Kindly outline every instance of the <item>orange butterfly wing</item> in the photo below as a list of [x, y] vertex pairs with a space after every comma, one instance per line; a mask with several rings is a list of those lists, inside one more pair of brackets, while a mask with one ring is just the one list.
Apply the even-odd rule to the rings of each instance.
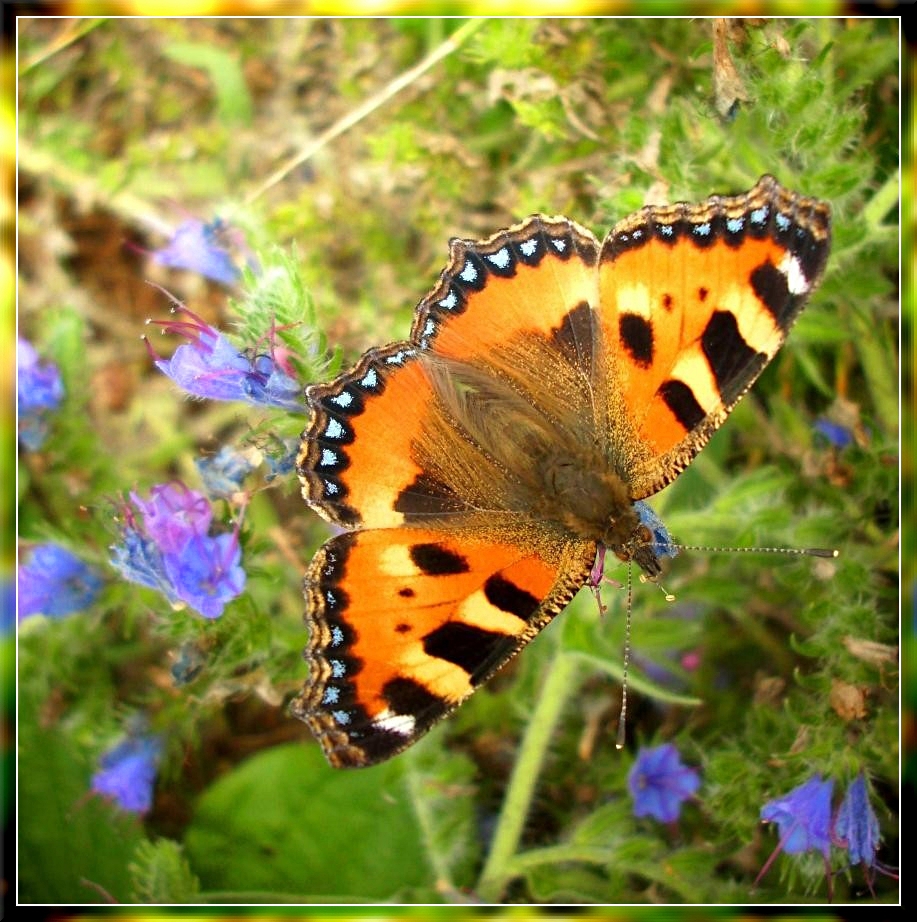
[[293, 702], [292, 712], [306, 722], [321, 742], [332, 766], [369, 765], [403, 750], [470, 695], [562, 609], [581, 586], [592, 561], [594, 550], [559, 546], [556, 559], [548, 561], [519, 545], [475, 541], [438, 530], [400, 528], [367, 530], [336, 536], [319, 549], [310, 567], [307, 583], [310, 676], [303, 693]]
[[765, 176], [746, 195], [711, 198], [702, 204], [648, 207], [618, 223], [603, 244], [600, 267], [601, 313], [606, 340], [613, 350], [608, 390], [622, 397], [615, 413], [629, 420], [637, 443], [631, 475], [632, 497], [639, 500], [661, 490], [687, 466], [777, 352], [808, 297], [822, 277], [830, 245], [830, 208], [826, 203], [785, 191], [773, 177]]

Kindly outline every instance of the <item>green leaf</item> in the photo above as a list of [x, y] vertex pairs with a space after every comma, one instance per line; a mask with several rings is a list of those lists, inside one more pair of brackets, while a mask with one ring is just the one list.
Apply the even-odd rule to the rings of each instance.
[[185, 904], [199, 901], [200, 895], [199, 882], [191, 870], [179, 844], [169, 839], [160, 839], [155, 842], [143, 841], [138, 845], [134, 861], [129, 867], [134, 884], [134, 900], [139, 903], [152, 904]]
[[540, 903], [613, 903], [607, 875], [602, 868], [558, 863], [539, 865], [526, 872], [526, 880], [534, 901]]
[[435, 868], [437, 883], [454, 891], [472, 886], [474, 870], [480, 859], [480, 839], [478, 835], [473, 796], [478, 791], [474, 781], [476, 772], [475, 764], [467, 757], [444, 748], [441, 742], [441, 734], [435, 733], [420, 745], [411, 748], [403, 757], [406, 767], [405, 780], [411, 796], [414, 811], [419, 823], [430, 864]]
[[166, 56], [179, 63], [207, 71], [212, 83], [217, 99], [217, 114], [221, 120], [231, 124], [250, 124], [252, 117], [252, 103], [240, 64], [236, 57], [220, 49], [206, 44], [190, 42], [186, 43], [178, 42], [165, 47], [164, 52]]
[[19, 748], [19, 899], [24, 903], [70, 904], [131, 901], [131, 883], [126, 861], [143, 839], [143, 830], [136, 816], [124, 812], [101, 798], [88, 794], [92, 769], [82, 752], [78, 751], [70, 737], [55, 730], [40, 729], [36, 720], [23, 719], [20, 725]]
[[330, 769], [317, 747], [297, 744], [278, 747], [255, 756], [215, 783], [201, 800], [185, 840], [191, 865], [206, 891], [221, 891], [220, 900], [228, 898], [225, 891], [244, 892], [250, 901], [252, 892], [265, 901], [294, 899], [303, 902], [369, 901], [406, 899], [413, 888], [432, 884], [432, 876], [422, 848], [420, 831], [402, 777], [403, 763], [395, 761], [355, 772]]

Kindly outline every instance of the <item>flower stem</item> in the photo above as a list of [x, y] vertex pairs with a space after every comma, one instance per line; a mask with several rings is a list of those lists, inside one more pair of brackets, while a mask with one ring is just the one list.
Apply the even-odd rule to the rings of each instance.
[[518, 756], [506, 792], [488, 857], [477, 887], [477, 896], [484, 902], [495, 902], [500, 899], [510, 876], [509, 865], [517, 849], [530, 807], [535, 787], [554, 729], [566, 702], [578, 686], [577, 674], [581, 672], [577, 667], [577, 657], [559, 652], [552, 663], [521, 744]]

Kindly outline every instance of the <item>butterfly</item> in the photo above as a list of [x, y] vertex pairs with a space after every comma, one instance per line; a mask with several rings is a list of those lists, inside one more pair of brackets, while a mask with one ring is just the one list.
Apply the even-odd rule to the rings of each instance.
[[596, 564], [608, 550], [654, 577], [660, 572], [660, 549], [640, 502], [672, 482], [707, 442], [776, 353], [824, 271], [830, 245], [830, 205], [787, 190], [767, 174], [745, 195], [711, 197], [700, 203], [646, 207], [620, 221], [602, 241], [570, 218], [535, 215], [482, 241], [455, 239], [437, 285], [417, 305], [409, 339], [370, 350], [334, 381], [306, 389], [312, 415], [296, 464], [306, 502], [341, 530], [316, 551], [306, 578], [309, 677], [290, 709], [311, 728], [333, 767], [368, 766], [402, 751], [458, 706], [559, 614], [583, 585], [596, 585]]

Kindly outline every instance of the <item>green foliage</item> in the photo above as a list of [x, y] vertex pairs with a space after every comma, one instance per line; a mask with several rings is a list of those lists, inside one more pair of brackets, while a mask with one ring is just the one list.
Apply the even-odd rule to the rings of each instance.
[[[275, 747], [256, 755], [217, 781], [199, 800], [185, 839], [188, 855], [205, 888], [220, 901], [273, 901], [277, 899], [308, 903], [412, 899], [414, 890], [429, 880], [429, 870], [422, 850], [417, 823], [403, 782], [401, 764], [391, 763], [339, 777], [329, 772], [322, 754], [315, 748], [296, 744]], [[359, 841], [373, 861], [355, 860], [354, 841]]]
[[220, 123], [231, 127], [248, 125], [252, 118], [252, 102], [245, 79], [236, 55], [203, 43], [175, 42], [165, 46], [163, 53], [178, 64], [207, 71], [217, 100], [216, 118]]
[[[21, 819], [17, 853], [19, 893], [22, 902], [44, 902], [55, 905], [102, 902], [111, 899], [125, 903], [131, 900], [131, 883], [127, 860], [145, 836], [138, 819], [119, 811], [115, 806], [88, 794], [87, 787], [91, 770], [88, 741], [71, 726], [48, 728], [49, 715], [36, 712], [35, 705], [39, 699], [26, 687], [20, 696], [18, 814]], [[106, 689], [93, 686], [96, 701], [106, 695]], [[50, 692], [42, 699], [48, 707], [55, 697]], [[84, 671], [88, 685], [94, 677]]]
[[[23, 332], [62, 372], [67, 396], [41, 452], [19, 457], [20, 542], [59, 541], [104, 572], [109, 583], [91, 610], [57, 622], [37, 617], [23, 625], [18, 645], [20, 899], [42, 903], [435, 901], [740, 903], [825, 900], [822, 861], [783, 855], [754, 891], [753, 879], [778, 841], [759, 821], [760, 806], [820, 771], [841, 790], [863, 769], [867, 772], [890, 861], [897, 845], [897, 499], [898, 37], [893, 19], [748, 20], [728, 43], [747, 97], [728, 121], [716, 114], [711, 21], [686, 19], [300, 20], [117, 19], [67, 22], [36, 18], [20, 23], [20, 319]], [[328, 529], [301, 501], [295, 477], [247, 480], [242, 538], [247, 592], [214, 622], [172, 607], [154, 591], [121, 583], [106, 562], [124, 516], [123, 495], [176, 477], [200, 490], [194, 459], [232, 443], [267, 450], [303, 429], [303, 416], [185, 399], [152, 369], [138, 337], [170, 306], [150, 277], [254, 353], [284, 353], [303, 385], [327, 379], [370, 346], [408, 337], [413, 307], [435, 283], [452, 236], [483, 237], [533, 211], [568, 214], [599, 234], [653, 196], [685, 201], [749, 187], [762, 172], [833, 203], [833, 248], [824, 282], [773, 364], [696, 460], [653, 504], [678, 542], [716, 547], [838, 547], [839, 559], [682, 550], [661, 578], [674, 603], [652, 586], [633, 586], [627, 747], [615, 750], [627, 590], [603, 587], [604, 615], [586, 592], [518, 659], [441, 728], [391, 763], [359, 772], [333, 772], [283, 706], [304, 679], [301, 576]], [[239, 228], [258, 267], [230, 292], [143, 260], [187, 214]], [[167, 739], [153, 811], [135, 819], [87, 792], [100, 755], [141, 713]], [[625, 780], [637, 747], [673, 740], [703, 781], [675, 830], [634, 818]], [[456, 49], [390, 96], [384, 88], [452, 36]], [[839, 450], [813, 430], [824, 415], [849, 427], [855, 442]], [[859, 868], [834, 882], [841, 900], [870, 899]], [[315, 141], [373, 97], [381, 104], [320, 144]], [[842, 693], [861, 694], [863, 711], [852, 717], [841, 704]], [[895, 882], [878, 877], [878, 899], [895, 899]], [[268, 179], [309, 142], [313, 154]], [[221, 500], [217, 512], [227, 524], [239, 507]], [[172, 668], [186, 659], [201, 667], [177, 678]], [[626, 582], [626, 569], [609, 562], [608, 577]]]
[[192, 872], [179, 844], [169, 839], [160, 839], [153, 842], [145, 840], [138, 844], [133, 863], [128, 866], [133, 883], [133, 902], [145, 904], [187, 904], [199, 901], [200, 884]]

